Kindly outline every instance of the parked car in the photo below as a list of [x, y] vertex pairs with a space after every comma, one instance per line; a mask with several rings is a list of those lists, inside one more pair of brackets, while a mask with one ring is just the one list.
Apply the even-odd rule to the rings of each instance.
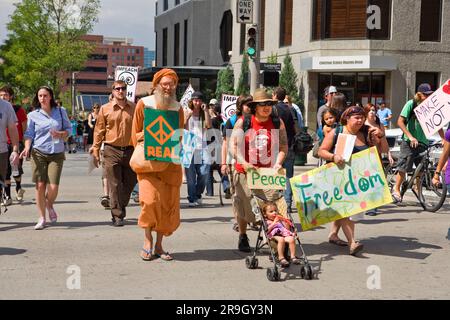
[[[400, 146], [402, 139], [403, 132], [400, 128], [396, 128], [394, 129], [389, 129], [385, 131], [387, 140], [392, 156], [397, 160], [400, 153]], [[431, 158], [438, 160], [442, 152], [442, 148], [436, 148], [431, 154]], [[432, 144], [443, 140], [441, 138], [438, 133], [436, 133], [429, 139], [429, 143]]]

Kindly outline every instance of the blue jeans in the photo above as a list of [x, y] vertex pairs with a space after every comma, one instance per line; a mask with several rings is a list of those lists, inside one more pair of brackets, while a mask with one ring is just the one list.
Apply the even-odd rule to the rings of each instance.
[[291, 185], [289, 180], [293, 177], [294, 171], [295, 153], [294, 155], [293, 151], [289, 151], [287, 156], [283, 164], [283, 168], [287, 169], [286, 170], [286, 179], [287, 177], [286, 185], [286, 189], [284, 195], [288, 208], [290, 208], [292, 204], [292, 192]]
[[450, 184], [447, 184], [447, 190], [449, 197], [450, 195]]
[[194, 159], [192, 159], [191, 165], [185, 170], [187, 183], [188, 193], [188, 200], [191, 204], [202, 198], [202, 194], [205, 189], [206, 183], [208, 180], [210, 173], [210, 165], [205, 163], [199, 164], [194, 164]]

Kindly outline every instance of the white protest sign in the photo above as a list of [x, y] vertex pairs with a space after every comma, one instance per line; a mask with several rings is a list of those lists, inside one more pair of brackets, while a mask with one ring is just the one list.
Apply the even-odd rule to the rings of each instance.
[[431, 95], [423, 102], [414, 109], [417, 118], [427, 138], [429, 138], [443, 127], [450, 122], [450, 78], [440, 88]]
[[194, 89], [191, 85], [189, 85], [182, 97], [180, 101], [181, 106], [182, 104], [183, 109], [187, 109], [188, 108], [188, 104], [191, 98], [191, 97], [195, 90]]
[[138, 78], [138, 73], [139, 67], [119, 66], [117, 66], [115, 70], [115, 81], [120, 80], [124, 81], [127, 85], [127, 99], [132, 102], [135, 102], [135, 96]]
[[236, 101], [237, 103], [238, 96], [228, 95], [223, 94], [222, 97], [221, 105], [222, 109], [222, 118], [226, 121], [233, 116], [236, 112]]
[[285, 190], [287, 181], [285, 169], [276, 170], [271, 168], [258, 168], [257, 170], [251, 169], [247, 174], [247, 186], [251, 189], [276, 190]]

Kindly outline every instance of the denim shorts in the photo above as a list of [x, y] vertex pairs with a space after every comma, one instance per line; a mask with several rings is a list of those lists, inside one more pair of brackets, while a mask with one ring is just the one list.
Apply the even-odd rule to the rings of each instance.
[[411, 172], [414, 163], [417, 167], [422, 160], [424, 156], [419, 156], [419, 154], [425, 151], [425, 147], [420, 145], [416, 148], [411, 148], [410, 143], [403, 140], [400, 146], [400, 153], [397, 166], [398, 170], [402, 172]]

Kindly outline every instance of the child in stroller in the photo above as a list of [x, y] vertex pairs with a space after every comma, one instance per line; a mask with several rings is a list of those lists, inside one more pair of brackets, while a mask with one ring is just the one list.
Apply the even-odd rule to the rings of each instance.
[[289, 245], [290, 261], [295, 264], [300, 264], [300, 259], [295, 256], [296, 248], [295, 239], [296, 235], [292, 221], [286, 218], [279, 213], [278, 208], [275, 202], [268, 202], [263, 205], [262, 212], [268, 228], [267, 233], [268, 240], [275, 239], [277, 243], [278, 258], [282, 267], [287, 267], [291, 264], [284, 256], [286, 243]]
[[[299, 265], [300, 269], [300, 277], [307, 280], [313, 279], [314, 275], [313, 269], [308, 260], [299, 238], [297, 232], [292, 216], [287, 210], [287, 204], [281, 192], [277, 198], [275, 193], [270, 196], [259, 196], [255, 190], [251, 190], [252, 201], [252, 209], [259, 224], [259, 230], [255, 247], [252, 256], [247, 256], [245, 260], [246, 267], [249, 269], [257, 269], [259, 264], [256, 255], [263, 247], [267, 245], [270, 251], [269, 260], [274, 264], [272, 268], [267, 268], [267, 278], [271, 281], [279, 281], [281, 276], [279, 268], [285, 268], [289, 266], [288, 258], [294, 264]], [[296, 251], [296, 241], [302, 256], [299, 258], [295, 255]], [[285, 246], [287, 242], [290, 246]]]

